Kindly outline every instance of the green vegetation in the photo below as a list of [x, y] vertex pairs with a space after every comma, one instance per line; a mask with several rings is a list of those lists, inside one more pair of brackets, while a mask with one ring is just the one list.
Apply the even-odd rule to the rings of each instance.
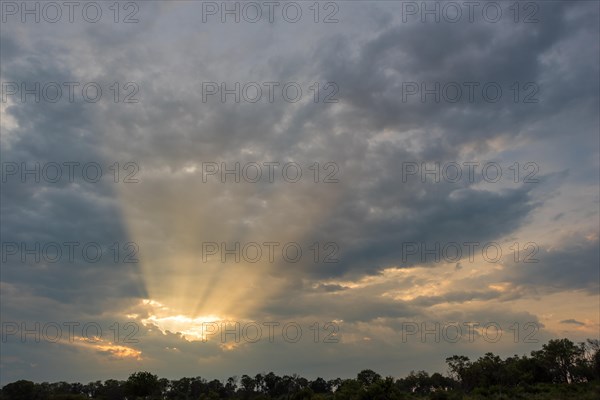
[[320, 378], [311, 381], [299, 376], [278, 376], [272, 372], [253, 376], [244, 375], [239, 379], [232, 377], [223, 382], [216, 380], [208, 381], [200, 377], [174, 380], [161, 379], [148, 372], [136, 372], [125, 381], [110, 380], [94, 382], [87, 384], [59, 382], [38, 384], [24, 380], [11, 383], [3, 387], [0, 394], [1, 400], [80, 400], [84, 399], [119, 400], [207, 400], [224, 399], [257, 400], [275, 399], [286, 400], [401, 400], [421, 399], [510, 400], [516, 399], [549, 400], [567, 399], [590, 400], [600, 398], [600, 340], [591, 340], [577, 345], [567, 339], [556, 339], [544, 345], [541, 350], [532, 352], [530, 357], [516, 355], [503, 360], [490, 352], [475, 361], [471, 361], [468, 357], [455, 355], [446, 359], [449, 371], [448, 377], [437, 373], [430, 375], [424, 371], [412, 372], [404, 378], [383, 377], [369, 368], [361, 371], [355, 379], [338, 379], [327, 380]]

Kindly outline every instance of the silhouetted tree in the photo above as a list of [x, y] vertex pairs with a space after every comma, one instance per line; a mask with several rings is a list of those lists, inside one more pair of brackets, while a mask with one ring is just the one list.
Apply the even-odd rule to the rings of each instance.
[[470, 378], [470, 369], [472, 364], [469, 358], [465, 356], [455, 355], [446, 359], [446, 363], [448, 364], [449, 372], [452, 377], [459, 382], [463, 389], [468, 390], [472, 387], [472, 383]]
[[362, 394], [364, 390], [362, 383], [356, 380], [352, 379], [343, 380], [338, 388], [335, 392], [334, 399], [337, 400], [358, 400]]
[[589, 364], [592, 371], [592, 375], [594, 379], [600, 379], [600, 340], [596, 339], [588, 339], [586, 343], [586, 356], [589, 361]]
[[99, 399], [106, 400], [121, 400], [125, 399], [125, 382], [112, 379], [108, 379], [110, 380], [105, 381], [103, 386], [98, 389], [99, 395]]
[[473, 362], [466, 356], [455, 355], [446, 359], [449, 376], [444, 376], [438, 373], [431, 375], [425, 371], [412, 371], [408, 376], [398, 379], [389, 376], [385, 378], [371, 369], [365, 369], [359, 372], [355, 379], [332, 379], [328, 381], [319, 377], [311, 381], [295, 374], [279, 376], [272, 372], [254, 376], [242, 375], [238, 385], [238, 377], [231, 377], [223, 382], [215, 379], [208, 382], [200, 377], [171, 380], [158, 377], [148, 372], [136, 372], [125, 381], [112, 380], [91, 382], [87, 384], [61, 382], [37, 384], [23, 379], [9, 384], [0, 389], [0, 400], [218, 400], [222, 399], [243, 400], [442, 400], [471, 399], [475, 400], [526, 399], [533, 398], [541, 400], [559, 399], [596, 400], [600, 391], [600, 340], [590, 339], [584, 343], [575, 344], [567, 339], [551, 340], [529, 356], [514, 356], [503, 359], [491, 353], [486, 353]]
[[131, 396], [134, 398], [141, 398], [145, 400], [159, 397], [161, 393], [160, 388], [160, 384], [157, 376], [145, 371], [143, 372], [138, 372], [131, 374], [125, 385], [125, 391], [127, 396]]
[[365, 387], [373, 384], [381, 379], [381, 375], [377, 374], [377, 373], [370, 369], [365, 369], [358, 373], [357, 378], [358, 381], [362, 383]]
[[322, 378], [319, 377], [309, 383], [309, 385], [310, 389], [315, 393], [327, 393], [331, 391], [331, 387], [330, 383], [326, 381]]
[[9, 384], [3, 387], [2, 392], [2, 396], [8, 399], [13, 400], [31, 400], [36, 398], [36, 387], [34, 383], [30, 381], [24, 380], [20, 380]]
[[542, 346], [542, 350], [531, 352], [532, 357], [539, 361], [549, 373], [554, 383], [571, 383], [576, 377], [574, 376], [576, 361], [583, 356], [584, 351], [568, 339], [553, 339]]

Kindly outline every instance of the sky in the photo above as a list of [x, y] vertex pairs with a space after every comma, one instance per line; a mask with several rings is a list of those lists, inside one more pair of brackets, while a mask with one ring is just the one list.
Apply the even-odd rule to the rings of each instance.
[[135, 371], [148, 371], [170, 379], [188, 376], [222, 379], [271, 371], [314, 378], [352, 377], [365, 368], [399, 378], [415, 370], [446, 373], [445, 358], [459, 353], [474, 358], [490, 351], [503, 356], [527, 354], [552, 338], [598, 338], [600, 328], [599, 195], [599, 5], [596, 1], [478, 2], [325, 1], [321, 2], [234, 2], [166, 1], [52, 3], [1, 1], [0, 32], [1, 228], [0, 306], [2, 327], [0, 385], [18, 380], [83, 382], [126, 378]]

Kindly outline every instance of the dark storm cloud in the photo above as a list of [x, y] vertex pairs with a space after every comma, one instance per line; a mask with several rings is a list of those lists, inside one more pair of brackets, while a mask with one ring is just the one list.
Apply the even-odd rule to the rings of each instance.
[[555, 292], [565, 290], [583, 290], [592, 295], [597, 294], [600, 289], [600, 272], [597, 267], [600, 263], [600, 249], [597, 237], [588, 239], [576, 236], [563, 239], [561, 245], [556, 248], [549, 249], [541, 247], [537, 257], [541, 260], [535, 263], [519, 264], [511, 263], [508, 276], [516, 283], [537, 288], [541, 291]]
[[[349, 220], [347, 242], [341, 241], [340, 245], [345, 251], [340, 265], [327, 270], [329, 274], [339, 268], [342, 272], [351, 268], [359, 268], [373, 271], [393, 264], [404, 265], [421, 262], [422, 258], [412, 259], [406, 256], [407, 250], [403, 246], [410, 243], [425, 244], [431, 248], [437, 243], [444, 245], [451, 242], [460, 243], [475, 241], [482, 242], [495, 239], [516, 229], [535, 206], [528, 194], [529, 188], [522, 188], [499, 193], [467, 189], [444, 192], [433, 190], [424, 196], [416, 196], [412, 199], [405, 199], [402, 205], [408, 209], [398, 217], [372, 221], [369, 217], [368, 209], [350, 203], [340, 216], [340, 220]], [[374, 196], [369, 206], [379, 206], [385, 209], [386, 194], [373, 191]], [[355, 226], [362, 226], [359, 231]]]
[[[290, 110], [290, 104], [237, 105], [199, 104], [198, 82], [193, 83], [194, 91], [186, 91], [180, 79], [165, 87], [154, 83], [162, 78], [152, 70], [145, 78], [144, 101], [137, 107], [109, 107], [111, 119], [101, 118], [102, 107], [84, 109], [86, 105], [13, 105], [6, 110], [21, 125], [14, 134], [19, 140], [11, 146], [11, 157], [42, 160], [51, 153], [53, 159], [63, 159], [74, 153], [89, 159], [100, 158], [98, 149], [108, 146], [103, 139], [110, 137], [116, 152], [124, 157], [133, 153], [148, 164], [179, 166], [210, 154], [240, 158], [239, 149], [245, 146], [255, 146], [265, 153], [276, 153], [298, 157], [330, 156], [339, 160], [351, 190], [322, 228], [331, 231], [341, 242], [352, 237], [358, 225], [367, 243], [348, 245], [348, 258], [357, 262], [370, 261], [360, 267], [369, 271], [399, 259], [394, 244], [409, 239], [419, 241], [429, 239], [442, 240], [468, 232], [472, 238], [491, 239], [510, 232], [518, 227], [534, 206], [525, 188], [499, 193], [488, 193], [465, 188], [460, 201], [450, 198], [451, 187], [431, 188], [424, 197], [410, 194], [410, 186], [397, 183], [398, 164], [404, 160], [447, 160], [457, 155], [458, 146], [471, 141], [479, 141], [508, 132], [513, 135], [521, 131], [513, 127], [540, 119], [540, 112], [556, 111], [558, 104], [525, 107], [521, 104], [501, 104], [505, 111], [498, 111], [498, 106], [480, 102], [456, 107], [434, 104], [402, 104], [398, 92], [401, 82], [406, 80], [471, 81], [496, 81], [504, 84], [515, 80], [536, 81], [544, 71], [539, 56], [562, 40], [590, 27], [592, 15], [566, 19], [565, 4], [552, 2], [541, 7], [543, 23], [518, 27], [513, 33], [503, 33], [504, 24], [411, 24], [404, 26], [389, 26], [361, 48], [356, 59], [350, 58], [349, 43], [340, 37], [322, 44], [314, 54], [318, 67], [298, 63], [271, 67], [275, 75], [283, 78], [307, 74], [311, 69], [326, 79], [333, 77], [342, 90], [341, 96], [347, 111], [342, 111], [343, 121], [334, 123], [344, 130], [356, 126], [374, 131], [384, 128], [406, 129], [417, 126], [425, 132], [415, 141], [425, 144], [420, 152], [406, 151], [402, 146], [368, 145], [369, 132], [348, 133], [338, 136], [329, 135], [307, 152], [304, 145], [322, 134], [322, 129], [295, 137], [309, 119], [333, 127], [329, 110], [309, 103], [294, 110], [287, 135], [276, 134], [272, 129]], [[6, 80], [70, 80], [73, 74], [64, 67], [46, 62], [51, 51], [62, 50], [59, 45], [47, 50], [44, 41], [31, 43], [30, 55], [21, 58], [15, 50], [16, 39], [5, 39]], [[109, 50], [104, 73], [113, 78], [123, 76], [129, 67], [156, 60], [160, 50], [115, 42], [107, 32], [95, 38], [97, 46]], [[402, 217], [373, 222], [367, 219], [365, 204], [389, 210], [397, 204], [406, 209]], [[211, 57], [192, 65], [180, 67], [181, 72], [201, 74], [215, 68], [220, 59]], [[442, 139], [427, 132], [434, 128], [442, 128]], [[391, 68], [399, 74], [394, 78], [385, 75], [384, 71]], [[591, 93], [578, 91], [575, 99], [589, 97]], [[503, 113], [503, 119], [491, 118], [491, 113]], [[456, 118], [465, 113], [478, 115], [471, 118]], [[351, 266], [345, 263], [337, 267], [342, 270]], [[84, 32], [92, 38], [91, 27]], [[143, 71], [136, 67], [134, 75]], [[200, 56], [192, 50], [192, 57]]]

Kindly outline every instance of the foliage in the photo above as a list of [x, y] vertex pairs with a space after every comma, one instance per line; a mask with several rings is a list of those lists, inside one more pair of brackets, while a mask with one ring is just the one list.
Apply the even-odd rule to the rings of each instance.
[[109, 400], [214, 400], [222, 399], [251, 400], [421, 400], [484, 400], [531, 399], [535, 400], [566, 399], [590, 400], [600, 398], [600, 341], [590, 339], [585, 343], [576, 344], [567, 339], [556, 339], [544, 344], [541, 350], [531, 352], [530, 356], [514, 356], [503, 359], [489, 352], [473, 362], [468, 357], [456, 355], [446, 358], [449, 376], [423, 371], [412, 372], [404, 378], [383, 377], [371, 369], [360, 370], [355, 379], [333, 379], [328, 381], [320, 377], [311, 381], [297, 375], [279, 376], [272, 372], [251, 376], [231, 377], [224, 382], [196, 377], [186, 377], [176, 380], [161, 379], [148, 372], [135, 372], [125, 381], [112, 380], [91, 382], [87, 384], [62, 382], [50, 383], [34, 383], [23, 379], [6, 385], [0, 390], [0, 400], [81, 400], [86, 399]]

